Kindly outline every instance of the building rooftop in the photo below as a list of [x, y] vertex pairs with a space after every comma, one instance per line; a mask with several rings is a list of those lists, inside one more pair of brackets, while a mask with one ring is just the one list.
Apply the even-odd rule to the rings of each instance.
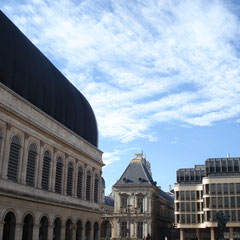
[[93, 110], [86, 99], [68, 80], [31, 42], [0, 10], [0, 30], [1, 34], [0, 43], [0, 82], [38, 108], [93, 145], [97, 147], [98, 145], [98, 132], [97, 125]]

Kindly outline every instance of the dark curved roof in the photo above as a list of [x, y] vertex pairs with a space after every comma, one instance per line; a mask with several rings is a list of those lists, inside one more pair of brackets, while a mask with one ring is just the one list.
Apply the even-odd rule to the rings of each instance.
[[105, 180], [102, 176], [102, 187], [105, 188]]
[[98, 147], [98, 134], [97, 125], [93, 110], [88, 102], [85, 98], [63, 75], [30, 41], [0, 10], [0, 82], [52, 117], [83, 138], [95, 146]]

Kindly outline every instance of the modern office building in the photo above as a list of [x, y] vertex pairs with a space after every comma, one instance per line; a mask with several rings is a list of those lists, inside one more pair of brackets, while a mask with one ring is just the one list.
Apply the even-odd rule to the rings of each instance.
[[216, 213], [222, 211], [225, 216], [229, 216], [229, 220], [224, 235], [225, 239], [240, 239], [240, 179], [239, 162], [240, 158], [230, 158], [229, 156], [226, 158], [213, 158], [205, 160], [205, 165], [197, 165], [193, 168], [181, 169], [177, 170], [177, 182], [174, 187], [175, 195], [175, 222], [178, 229], [180, 229], [180, 239], [193, 239], [195, 234], [199, 239], [217, 239], [220, 233], [218, 229], [218, 224], [216, 216]]
[[102, 153], [98, 148], [98, 133], [96, 120], [92, 109], [86, 99], [19, 30], [4, 14], [0, 12], [0, 143], [0, 240], [60, 240], [99, 239], [102, 209], [101, 208], [101, 195]]
[[153, 239], [164, 239], [170, 235], [169, 228], [170, 224], [174, 222], [174, 211], [173, 198], [157, 187], [157, 183], [153, 180], [151, 172], [150, 164], [142, 154], [135, 154], [135, 158], [133, 158], [120, 178], [113, 186], [114, 208], [113, 216], [107, 215], [108, 219], [112, 227], [112, 233], [111, 235], [113, 239], [141, 239], [147, 236], [147, 234], [151, 234]]

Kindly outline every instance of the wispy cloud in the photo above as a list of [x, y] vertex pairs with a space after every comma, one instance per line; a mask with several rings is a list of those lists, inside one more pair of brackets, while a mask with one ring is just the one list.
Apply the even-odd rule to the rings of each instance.
[[240, 35], [239, 31], [240, 25], [238, 18], [228, 8], [224, 1], [182, 1], [178, 2], [166, 0], [158, 1], [154, 0], [140, 1], [77, 1], [63, 0], [60, 4], [54, 1], [45, 1], [35, 0], [22, 2], [14, 1], [0, 3], [0, 7], [15, 23], [53, 62], [74, 84], [89, 100], [97, 117], [100, 133], [104, 137], [113, 137], [125, 142], [140, 138], [147, 138], [152, 141], [156, 140], [155, 133], [149, 130], [159, 122], [166, 122], [177, 121], [182, 126], [189, 126], [194, 125], [203, 126], [210, 125], [217, 121], [239, 117], [240, 109], [240, 60], [239, 43]]
[[135, 150], [138, 148], [128, 148], [126, 149], [116, 149], [112, 152], [104, 152], [103, 155], [103, 161], [105, 165], [108, 165], [112, 163], [120, 160], [120, 156], [124, 155], [128, 155], [126, 154], [133, 150]]

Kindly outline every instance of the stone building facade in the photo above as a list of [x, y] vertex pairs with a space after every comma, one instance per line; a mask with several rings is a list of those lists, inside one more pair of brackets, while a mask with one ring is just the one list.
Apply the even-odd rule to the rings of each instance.
[[100, 238], [102, 192], [101, 188], [102, 160], [102, 152], [98, 149], [97, 142], [98, 135], [96, 121], [92, 109], [86, 100], [48, 60], [10, 21], [4, 14], [0, 11], [0, 30], [1, 34], [0, 45], [0, 174], [0, 240], [69, 240], [92, 239], [96, 240]]
[[150, 163], [144, 158], [142, 154], [135, 154], [135, 158], [131, 159], [130, 163], [124, 172], [121, 177], [113, 187], [114, 209], [113, 215], [108, 217], [112, 227], [112, 239], [141, 239], [147, 237], [148, 234], [152, 235], [153, 239], [165, 239], [165, 237], [169, 235], [168, 227], [174, 220], [174, 210], [173, 199], [158, 187], [152, 178], [151, 174]]
[[174, 187], [175, 193], [175, 222], [179, 230], [180, 228], [180, 239], [192, 239], [196, 235], [200, 239], [213, 240], [219, 237], [220, 233], [216, 216], [217, 212], [223, 212], [224, 216], [229, 216], [229, 220], [224, 235], [225, 239], [240, 239], [240, 179], [239, 162], [240, 158], [230, 158], [229, 156], [226, 158], [215, 158], [207, 159], [204, 165], [196, 165], [195, 168], [179, 169], [177, 172], [177, 182]]

